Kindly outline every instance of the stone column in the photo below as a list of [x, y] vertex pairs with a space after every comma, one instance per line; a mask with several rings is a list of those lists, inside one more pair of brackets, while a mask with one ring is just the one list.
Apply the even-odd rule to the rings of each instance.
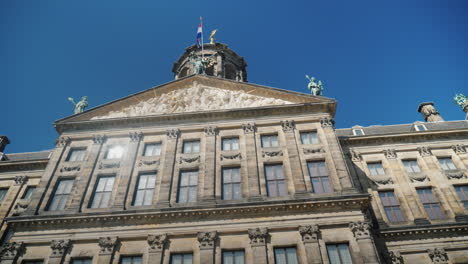
[[380, 263], [378, 259], [378, 255], [375, 247], [374, 242], [371, 236], [371, 223], [366, 221], [357, 221], [355, 222], [351, 222], [349, 226], [355, 237], [358, 245], [360, 249], [361, 256], [363, 260], [363, 263], [369, 263], [376, 264]]
[[22, 242], [8, 242], [3, 244], [2, 249], [0, 252], [0, 256], [1, 262], [3, 264], [12, 264], [17, 263], [17, 259], [18, 257], [22, 252], [24, 248], [24, 243]]
[[98, 263], [103, 264], [111, 264], [113, 259], [114, 253], [115, 250], [119, 242], [118, 237], [100, 237], [98, 241], [99, 247], [100, 245], [100, 250], [98, 259]]
[[52, 240], [52, 241], [50, 246], [52, 250], [52, 254], [50, 255], [48, 260], [48, 264], [60, 264], [63, 262], [64, 258], [71, 246], [71, 242], [68, 238], [68, 240]]
[[202, 198], [203, 202], [214, 203], [215, 199], [215, 183], [216, 161], [216, 140], [217, 128], [210, 126], [205, 128], [205, 158], [205, 162], [204, 166], [205, 168], [203, 186], [203, 191]]
[[200, 250], [200, 263], [207, 264], [214, 264], [215, 251], [216, 245], [218, 238], [218, 234], [215, 230], [211, 232], [199, 232], [197, 236], [197, 238], [200, 244], [199, 246]]
[[290, 166], [292, 174], [292, 178], [294, 185], [294, 190], [296, 194], [301, 193], [305, 193], [306, 191], [304, 178], [304, 174], [302, 170], [302, 167], [296, 140], [294, 131], [295, 129], [295, 124], [293, 120], [287, 120], [285, 121], [281, 121], [282, 126], [285, 136], [286, 141], [286, 145]]
[[167, 135], [166, 148], [166, 154], [164, 160], [161, 165], [162, 170], [161, 175], [162, 179], [161, 180], [161, 184], [159, 194], [159, 198], [157, 204], [158, 207], [165, 207], [169, 206], [170, 202], [170, 196], [173, 180], [174, 168], [176, 156], [178, 140], [180, 133], [179, 129], [168, 129], [166, 135]]
[[320, 250], [319, 241], [319, 237], [320, 233], [319, 229], [317, 225], [309, 225], [305, 226], [299, 226], [299, 231], [302, 237], [306, 253], [307, 261], [307, 263], [314, 264], [319, 264], [323, 263]]
[[354, 191], [354, 190], [346, 164], [344, 160], [343, 153], [341, 147], [338, 142], [334, 129], [334, 119], [326, 117], [327, 118], [321, 118], [320, 121], [327, 142], [329, 147], [330, 154], [332, 158], [338, 179], [341, 186], [341, 191]]
[[123, 210], [125, 206], [125, 201], [127, 196], [128, 190], [130, 183], [130, 179], [133, 173], [134, 168], [135, 164], [135, 160], [142, 137], [143, 139], [143, 134], [140, 132], [132, 132], [129, 134], [130, 142], [128, 146], [127, 151], [126, 159], [122, 161], [121, 169], [119, 174], [121, 178], [117, 187], [117, 193], [113, 202], [112, 209], [117, 210]]
[[258, 169], [258, 163], [256, 149], [256, 144], [255, 133], [256, 129], [255, 124], [252, 123], [242, 124], [243, 131], [244, 129], [246, 148], [246, 157], [247, 169], [249, 192], [249, 199], [257, 200], [262, 198], [260, 197], [262, 196], [261, 192]]
[[168, 235], [166, 234], [154, 235], [149, 234], [147, 240], [149, 246], [148, 249], [148, 263], [151, 264], [162, 264], [164, 260], [164, 252], [166, 248], [169, 241]]
[[267, 245], [268, 241], [270, 237], [269, 232], [267, 228], [256, 228], [254, 229], [248, 229], [249, 239], [250, 237], [251, 242], [250, 242], [254, 259], [253, 263], [258, 264], [268, 264]]

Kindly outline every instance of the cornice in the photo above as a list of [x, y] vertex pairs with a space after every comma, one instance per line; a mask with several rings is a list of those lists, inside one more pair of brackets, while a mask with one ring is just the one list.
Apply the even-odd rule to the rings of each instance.
[[468, 233], [468, 222], [462, 223], [459, 222], [455, 223], [449, 223], [437, 225], [424, 225], [412, 226], [398, 227], [384, 228], [379, 230], [379, 236], [386, 240], [409, 240], [417, 238], [428, 237], [447, 237], [467, 235]]
[[17, 171], [26, 171], [39, 170], [43, 170], [45, 169], [47, 165], [49, 160], [47, 159], [43, 159], [39, 160], [22, 161], [8, 162], [0, 162], [0, 173], [4, 172]]

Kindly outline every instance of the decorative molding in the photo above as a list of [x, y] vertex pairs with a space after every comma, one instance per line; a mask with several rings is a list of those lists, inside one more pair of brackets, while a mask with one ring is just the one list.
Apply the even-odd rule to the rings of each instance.
[[52, 257], [61, 257], [70, 249], [71, 245], [71, 240], [69, 239], [65, 240], [52, 240], [50, 246], [52, 250]]
[[237, 154], [228, 155], [226, 154], [222, 154], [220, 155], [220, 159], [221, 161], [225, 159], [232, 160], [237, 159], [241, 160], [242, 158], [241, 153], [237, 153]]
[[443, 248], [435, 248], [433, 249], [428, 249], [427, 251], [432, 261], [432, 263], [437, 264], [447, 264], [448, 262], [448, 258], [447, 254]]
[[18, 216], [22, 214], [27, 208], [29, 204], [29, 200], [27, 201], [23, 201], [19, 200], [16, 204], [12, 213], [13, 216]]
[[318, 225], [308, 225], [304, 226], [299, 226], [299, 231], [301, 235], [304, 242], [317, 242], [320, 233]]
[[452, 145], [452, 148], [456, 154], [466, 154], [467, 152], [465, 146], [461, 144], [455, 144], [457, 145]]
[[113, 252], [118, 243], [118, 237], [100, 237], [98, 241], [98, 244], [100, 248], [100, 254], [113, 254]]
[[140, 141], [143, 137], [143, 133], [141, 132], [131, 132], [129, 133], [130, 141], [136, 142]]
[[99, 169], [106, 169], [119, 168], [120, 166], [120, 161], [115, 162], [111, 162], [107, 163], [101, 161], [99, 165]]
[[397, 154], [395, 150], [396, 149], [386, 149], [385, 151], [384, 149], [384, 153], [387, 159], [395, 159], [397, 158]]
[[22, 252], [24, 248], [24, 243], [22, 242], [6, 242], [1, 246], [0, 250], [0, 254], [1, 260], [15, 260]]
[[316, 148], [303, 148], [303, 153], [306, 154], [312, 154], [321, 153], [325, 153], [325, 152], [324, 148], [320, 147]]
[[268, 229], [268, 228], [263, 227], [265, 228], [258, 228], [248, 229], [248, 234], [251, 241], [252, 242], [250, 242], [252, 246], [265, 246], [270, 236]]
[[282, 150], [277, 150], [279, 151], [262, 151], [262, 157], [276, 157], [283, 156], [283, 154]]
[[48, 160], [40, 160], [42, 161], [37, 161], [30, 163], [18, 163], [4, 164], [0, 164], [0, 172], [3, 172], [16, 171], [14, 172], [23, 171], [44, 170], [48, 164]]
[[156, 235], [149, 234], [147, 240], [149, 246], [151, 250], [159, 251], [163, 251], [169, 242], [169, 239], [168, 234], [164, 234]]
[[407, 173], [408, 176], [412, 182], [422, 182], [429, 181], [429, 180], [428, 176], [424, 173]]
[[284, 132], [289, 132], [294, 131], [295, 127], [295, 123], [294, 120], [283, 120], [285, 121], [281, 121], [282, 128]]
[[204, 131], [207, 136], [215, 136], [218, 130], [217, 127], [211, 126], [207, 126], [209, 127], [205, 127], [204, 130]]
[[64, 147], [70, 142], [70, 138], [68, 137], [61, 137], [57, 139], [55, 143], [56, 147]]
[[138, 164], [139, 167], [146, 166], [150, 166], [154, 165], [159, 166], [160, 164], [160, 160], [140, 160]]
[[422, 147], [418, 147], [417, 150], [419, 151], [420, 155], [424, 157], [425, 156], [431, 156], [432, 154], [432, 152], [430, 148], [426, 146], [420, 146]]
[[400, 253], [399, 251], [389, 251], [389, 259], [391, 263], [392, 264], [404, 264], [403, 258]]
[[361, 239], [370, 238], [371, 232], [371, 228], [372, 226], [370, 222], [366, 221], [354, 221], [356, 222], [351, 222], [349, 225], [350, 228], [356, 238], [357, 239]]
[[178, 138], [180, 134], [180, 130], [176, 128], [170, 128], [172, 129], [167, 129], [166, 134], [167, 137], [171, 139], [176, 139]]
[[354, 162], [358, 162], [362, 161], [362, 157], [361, 154], [353, 149], [350, 149], [349, 153], [352, 161]]
[[213, 232], [198, 232], [197, 236], [198, 242], [199, 240], [200, 246], [199, 244], [200, 249], [211, 249], [215, 247], [215, 244], [218, 238], [218, 233], [215, 231], [211, 231]]
[[256, 130], [256, 125], [253, 123], [249, 123], [245, 124], [242, 124], [242, 128], [243, 128], [245, 134], [252, 133], [254, 133]]
[[198, 155], [199, 156], [191, 157], [179, 157], [179, 164], [185, 163], [189, 163], [198, 162], [200, 161], [200, 156]]
[[93, 135], [92, 140], [93, 140], [93, 144], [97, 145], [101, 145], [101, 144], [105, 143], [106, 139], [107, 141], [107, 136], [105, 135]]
[[368, 179], [370, 180], [376, 184], [380, 186], [383, 185], [393, 184], [393, 182], [392, 178], [388, 175], [367, 175]]
[[81, 169], [81, 165], [77, 165], [73, 166], [63, 166], [60, 170], [60, 172], [65, 172], [80, 171]]
[[332, 127], [333, 129], [335, 122], [333, 118], [326, 117], [324, 118], [320, 118], [320, 122], [322, 127]]
[[448, 170], [444, 171], [444, 173], [449, 180], [454, 179], [458, 179], [467, 178], [467, 177], [463, 171], [457, 169], [455, 170]]
[[25, 184], [28, 180], [28, 177], [24, 175], [20, 175], [22, 176], [15, 176], [14, 181], [15, 181], [15, 185], [21, 185]]

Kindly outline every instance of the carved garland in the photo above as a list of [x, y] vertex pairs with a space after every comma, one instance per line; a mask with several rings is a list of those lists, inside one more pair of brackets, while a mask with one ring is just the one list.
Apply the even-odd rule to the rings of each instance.
[[428, 253], [433, 263], [438, 264], [447, 264], [448, 262], [448, 257], [444, 249], [440, 248], [437, 248], [433, 249], [428, 249]]
[[81, 169], [81, 165], [78, 165], [74, 166], [63, 166], [60, 170], [60, 172], [67, 172], [80, 171]]
[[225, 154], [221, 154], [220, 158], [221, 160], [221, 161], [225, 159], [232, 160], [237, 159], [241, 160], [239, 159], [242, 159], [242, 157], [240, 153], [236, 153], [238, 154], [229, 155]]
[[251, 245], [255, 246], [264, 245], [267, 243], [267, 239], [268, 240], [270, 235], [269, 234], [268, 228], [255, 228], [253, 229], [248, 229], [248, 234], [251, 241]]
[[216, 240], [218, 239], [218, 233], [215, 231], [211, 231], [213, 232], [200, 232], [197, 234], [197, 238], [200, 244], [200, 249], [207, 249], [214, 248]]
[[101, 250], [100, 251], [101, 254], [112, 254], [118, 242], [118, 237], [100, 237], [98, 241], [98, 244]]
[[314, 148], [312, 149], [304, 148], [303, 151], [304, 154], [312, 154], [321, 153], [325, 153], [325, 150], [324, 149], [320, 147], [321, 148]]
[[185, 162], [185, 163], [189, 163], [198, 162], [200, 161], [200, 156], [195, 156], [197, 157], [180, 157], [179, 160], [179, 164], [181, 164]]
[[262, 151], [262, 157], [276, 157], [283, 156], [283, 154], [282, 150], [278, 150], [280, 151]]
[[371, 228], [372, 226], [370, 222], [366, 221], [357, 221], [355, 222], [351, 222], [349, 225], [350, 228], [354, 235], [357, 239], [365, 238], [369, 238], [371, 234]]
[[246, 123], [248, 124], [243, 124], [242, 127], [243, 129], [245, 134], [252, 133], [254, 133], [256, 131], [256, 127], [254, 123]]
[[169, 241], [168, 235], [167, 234], [153, 235], [149, 234], [147, 240], [150, 249], [155, 250], [161, 251], [165, 248]]
[[71, 244], [71, 240], [69, 239], [65, 240], [52, 240], [50, 246], [52, 250], [52, 256], [59, 257], [63, 256], [68, 250], [70, 248]]

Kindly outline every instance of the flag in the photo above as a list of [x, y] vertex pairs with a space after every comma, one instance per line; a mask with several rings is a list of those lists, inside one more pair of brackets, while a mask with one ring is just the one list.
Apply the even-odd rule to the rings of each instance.
[[198, 48], [202, 47], [203, 43], [202, 42], [202, 25], [201, 21], [198, 27], [197, 34], [196, 42]]

